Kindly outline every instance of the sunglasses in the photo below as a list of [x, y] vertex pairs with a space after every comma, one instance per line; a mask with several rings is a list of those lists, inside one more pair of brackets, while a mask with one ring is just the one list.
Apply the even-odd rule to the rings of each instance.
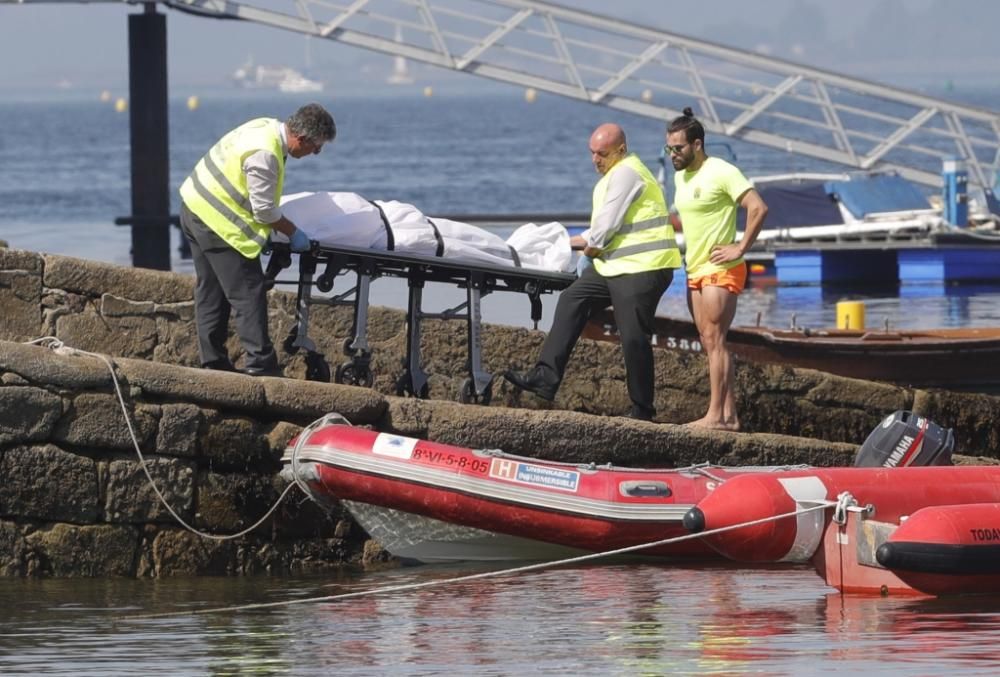
[[666, 145], [662, 148], [666, 154], [678, 154], [682, 153], [685, 148], [690, 145], [690, 141], [689, 143], [674, 145]]

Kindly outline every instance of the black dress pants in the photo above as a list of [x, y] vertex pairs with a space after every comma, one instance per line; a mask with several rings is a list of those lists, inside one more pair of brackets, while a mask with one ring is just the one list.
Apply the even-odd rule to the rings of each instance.
[[543, 345], [537, 364], [555, 377], [556, 384], [561, 382], [571, 353], [585, 325], [594, 313], [612, 304], [624, 356], [628, 391], [633, 407], [633, 413], [652, 417], [655, 413], [654, 402], [654, 363], [651, 342], [654, 315], [659, 301], [673, 280], [673, 269], [669, 268], [605, 278], [592, 267], [588, 267], [578, 279], [560, 294], [555, 311], [552, 327]]
[[203, 365], [221, 360], [229, 363], [225, 345], [231, 311], [235, 313], [236, 330], [245, 352], [244, 367], [270, 369], [277, 367], [277, 357], [269, 336], [265, 280], [259, 256], [251, 259], [244, 256], [222, 239], [188, 208], [182, 204], [180, 217], [182, 231], [190, 242], [197, 279], [195, 294], [195, 312], [200, 356]]

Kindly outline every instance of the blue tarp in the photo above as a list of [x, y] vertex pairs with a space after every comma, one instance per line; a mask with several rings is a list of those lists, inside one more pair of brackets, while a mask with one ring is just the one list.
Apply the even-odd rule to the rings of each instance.
[[[766, 183], [758, 188], [758, 192], [768, 207], [768, 215], [763, 228], [768, 229], [801, 226], [826, 225], [843, 223], [839, 208], [833, 199], [826, 192], [822, 183], [814, 181], [791, 181], [778, 183]], [[739, 209], [737, 228], [742, 231], [745, 226], [746, 211]]]
[[838, 200], [858, 219], [873, 213], [899, 211], [930, 208], [929, 202], [917, 186], [901, 176], [890, 174], [863, 176], [846, 181], [829, 181], [824, 184], [826, 192]]

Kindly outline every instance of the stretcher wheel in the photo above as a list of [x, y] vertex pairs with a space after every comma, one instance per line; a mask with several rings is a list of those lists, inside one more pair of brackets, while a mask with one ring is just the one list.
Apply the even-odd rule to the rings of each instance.
[[322, 292], [326, 293], [332, 290], [334, 286], [334, 278], [322, 275], [317, 278], [316, 283], [317, 289]]
[[462, 383], [460, 388], [459, 397], [460, 402], [464, 404], [468, 404], [472, 403], [486, 405], [490, 404], [492, 397], [492, 383], [488, 385], [481, 395], [477, 395], [472, 377], [467, 377]]
[[345, 362], [338, 367], [335, 374], [335, 382], [339, 384], [345, 384], [366, 387], [371, 387], [373, 383], [373, 375], [371, 371], [368, 367], [360, 366], [352, 362]]
[[331, 374], [329, 366], [322, 354], [314, 352], [309, 352], [306, 356], [306, 371], [305, 376], [306, 380], [328, 383], [330, 382]]
[[288, 354], [293, 355], [298, 352], [298, 347], [294, 345], [297, 338], [297, 325], [294, 325], [291, 329], [282, 344], [283, 350]]

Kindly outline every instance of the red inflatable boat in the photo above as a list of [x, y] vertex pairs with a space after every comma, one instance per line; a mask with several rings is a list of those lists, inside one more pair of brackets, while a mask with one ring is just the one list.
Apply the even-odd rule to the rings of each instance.
[[[420, 561], [532, 559], [554, 558], [589, 552], [602, 552], [688, 535], [682, 524], [683, 515], [721, 483], [738, 474], [736, 470], [705, 465], [679, 469], [649, 470], [560, 463], [516, 456], [493, 450], [476, 450], [353, 427], [337, 415], [331, 415], [313, 424], [289, 444], [283, 458], [288, 476], [296, 479], [308, 494], [321, 501], [340, 500], [373, 538], [398, 557]], [[699, 539], [692, 538], [678, 543], [641, 550], [638, 555], [719, 558], [718, 554]], [[740, 468], [738, 473], [775, 471], [770, 468]]]
[[705, 541], [726, 557], [743, 562], [811, 562], [829, 584], [845, 592], [907, 593], [936, 595], [1000, 591], [1000, 466], [941, 466], [935, 467], [814, 469], [733, 477], [707, 496], [685, 516], [685, 526], [693, 532], [706, 532]]

